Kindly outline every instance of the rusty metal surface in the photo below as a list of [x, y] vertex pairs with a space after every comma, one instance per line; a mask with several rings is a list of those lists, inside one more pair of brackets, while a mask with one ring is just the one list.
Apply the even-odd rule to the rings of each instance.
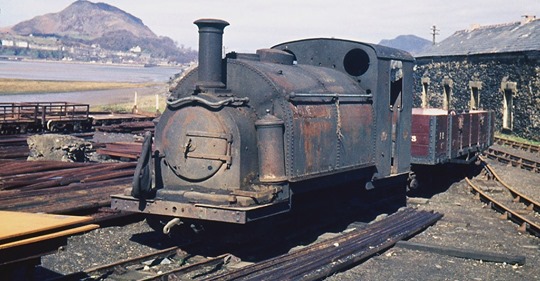
[[322, 104], [309, 105], [297, 105], [291, 104], [290, 107], [293, 114], [293, 126], [296, 138], [293, 142], [295, 154], [294, 162], [290, 164], [293, 166], [293, 175], [299, 177], [331, 170], [335, 167], [337, 158], [335, 149], [337, 146], [338, 137], [337, 133], [337, 123], [332, 114], [332, 109], [326, 105]]
[[431, 116], [426, 114], [414, 114], [414, 110], [413, 113], [411, 131], [411, 153], [412, 161], [421, 161], [420, 159], [426, 158], [430, 156], [430, 151], [431, 141], [429, 132], [430, 130], [430, 126]]
[[[199, 67], [189, 72], [178, 82], [167, 102], [168, 107], [160, 117], [155, 130], [155, 147], [152, 152], [154, 164], [155, 198], [169, 202], [194, 205], [201, 204], [229, 205], [233, 207], [261, 205], [258, 199], [279, 205], [289, 200], [291, 188], [310, 190], [307, 181], [349, 175], [351, 179], [367, 181], [365, 187], [384, 186], [383, 182], [403, 178], [408, 172], [410, 164], [410, 125], [412, 101], [412, 57], [407, 53], [380, 46], [338, 39], [318, 39], [289, 42], [251, 54], [229, 53], [221, 60], [223, 30], [228, 24], [225, 20], [203, 19], [194, 23], [199, 27], [200, 57]], [[267, 113], [284, 122], [283, 128], [267, 136], [258, 136], [257, 124]], [[259, 194], [263, 190], [275, 190], [260, 198], [238, 196], [241, 194]], [[182, 217], [162, 208], [155, 208], [156, 212]], [[125, 199], [125, 208], [134, 208], [128, 198], [118, 198], [119, 202]], [[274, 184], [279, 184], [279, 188], [273, 189]], [[263, 154], [270, 148], [272, 153]], [[185, 214], [191, 218], [196, 214]], [[205, 214], [209, 219], [217, 219]]]
[[198, 57], [199, 69], [197, 86], [201, 88], [224, 88], [225, 86], [222, 80], [222, 70], [221, 66], [222, 52], [222, 36], [225, 27], [229, 25], [229, 23], [225, 21], [216, 19], [200, 19], [194, 22], [198, 27], [199, 31], [199, 52]]
[[129, 187], [132, 179], [135, 163], [119, 163], [97, 164], [74, 163], [47, 161], [40, 161], [34, 162], [1, 160], [0, 165], [0, 210], [13, 210], [31, 212], [39, 212], [69, 214], [76, 211], [89, 210], [110, 205], [110, 195], [120, 192]]
[[473, 114], [469, 113], [460, 113], [459, 115], [463, 117], [462, 138], [462, 147], [463, 149], [471, 147], [471, 140], [472, 122], [472, 118]]
[[0, 104], [0, 134], [23, 134], [29, 132], [39, 132], [44, 131], [57, 132], [66, 131], [75, 132], [89, 131], [92, 126], [92, 119], [89, 115], [89, 105], [65, 102], [25, 102], [23, 103], [4, 103]]
[[109, 156], [115, 158], [127, 159], [134, 160], [138, 159], [141, 153], [141, 148], [142, 144], [137, 142], [118, 142], [114, 143], [107, 143], [99, 146], [103, 147], [96, 149], [96, 153]]
[[[336, 68], [344, 71], [345, 69], [344, 65], [333, 65], [332, 62], [338, 61], [345, 57], [345, 54], [352, 49], [359, 48], [368, 48], [372, 50], [376, 56], [382, 59], [391, 59], [407, 61], [414, 61], [414, 58], [408, 53], [404, 51], [377, 45], [347, 40], [324, 38], [318, 39], [310, 39], [287, 42], [276, 45], [272, 47], [273, 49], [288, 50], [295, 55], [298, 63], [318, 65], [331, 68], [335, 67]], [[313, 53], [319, 53], [318, 58], [330, 58], [327, 60], [311, 60]], [[339, 44], [334, 43], [339, 41]]]
[[289, 211], [290, 207], [287, 201], [277, 204], [268, 204], [251, 207], [241, 207], [223, 206], [204, 204], [197, 204], [183, 203], [171, 201], [159, 200], [139, 200], [129, 196], [119, 195], [114, 195], [111, 206], [116, 210], [121, 210], [134, 212], [138, 212], [176, 217], [226, 222], [230, 223], [243, 224], [252, 221], [264, 218], [270, 215], [275, 215]]
[[448, 140], [449, 136], [448, 123], [448, 114], [439, 111], [419, 110], [413, 110], [412, 124], [411, 161], [415, 164], [427, 164], [432, 165], [447, 162], [449, 158], [448, 151]]
[[233, 271], [204, 279], [205, 281], [216, 280], [319, 280], [330, 275], [338, 270], [359, 262], [374, 254], [392, 246], [398, 241], [413, 235], [439, 220], [443, 214], [406, 209], [389, 216], [383, 220], [374, 223], [364, 228], [342, 235], [327, 240], [288, 254], [283, 255]]
[[435, 116], [436, 128], [434, 133], [435, 145], [435, 155], [437, 159], [448, 159], [448, 140], [449, 136], [448, 125], [448, 116]]
[[452, 158], [467, 157], [472, 154], [482, 151], [489, 147], [493, 142], [494, 131], [492, 125], [493, 120], [490, 118], [493, 116], [493, 112], [475, 110], [477, 111], [458, 113], [454, 115], [451, 115], [451, 139], [450, 154]]
[[463, 157], [465, 162], [474, 160], [475, 154], [484, 150], [492, 144], [493, 133], [491, 122], [492, 112], [478, 110], [469, 112], [448, 112], [436, 109], [414, 109], [412, 123], [412, 141], [411, 152], [413, 164], [427, 164], [432, 165], [440, 163], [453, 162], [461, 162]]
[[30, 151], [28, 147], [29, 146], [11, 146], [9, 147], [0, 147], [0, 159], [13, 159], [26, 160], [29, 155]]
[[286, 180], [285, 162], [283, 133], [284, 127], [284, 121], [272, 115], [268, 112], [265, 116], [255, 122], [257, 134], [259, 165], [259, 181], [267, 183], [273, 183], [282, 182]]
[[101, 126], [107, 127], [108, 126], [116, 125], [121, 128], [124, 126], [131, 126], [131, 123], [136, 124], [149, 124], [145, 122], [151, 121], [156, 117], [155, 115], [149, 116], [144, 114], [124, 113], [97, 112], [91, 112], [90, 115], [92, 117], [94, 126], [97, 130]]
[[65, 245], [69, 236], [89, 231], [100, 227], [95, 224], [87, 224], [93, 221], [91, 217], [70, 216], [62, 215], [38, 214], [22, 212], [0, 211], [0, 220], [4, 224], [0, 230], [0, 271], [7, 266], [30, 260], [58, 249], [59, 246]]
[[[274, 115], [285, 121], [285, 143], [287, 174], [292, 182], [307, 178], [312, 178], [325, 173], [337, 173], [347, 168], [373, 165], [373, 148], [375, 141], [373, 129], [374, 118], [372, 100], [373, 96], [346, 75], [332, 69], [305, 65], [285, 65], [264, 63], [252, 60], [228, 59], [230, 77], [246, 77], [240, 80], [228, 79], [228, 86], [235, 92], [243, 92], [250, 97], [250, 104], [257, 109], [259, 116], [263, 115], [265, 109], [274, 108]], [[273, 104], [267, 104], [273, 95], [276, 100]]]
[[153, 131], [155, 126], [154, 122], [150, 121], [143, 120], [143, 121], [122, 122], [118, 124], [114, 124], [101, 126], [97, 126], [94, 128], [98, 131], [106, 132], [121, 133], [128, 133], [139, 134], [146, 131]]
[[485, 111], [487, 112], [484, 112], [480, 113], [478, 125], [478, 144], [481, 145], [489, 146], [490, 144], [491, 122], [490, 118], [491, 116], [490, 112]]
[[[299, 65], [310, 65], [315, 66], [319, 69], [334, 69], [353, 79], [361, 89], [355, 93], [373, 95], [372, 99], [373, 113], [373, 128], [371, 136], [365, 136], [361, 143], [355, 144], [365, 147], [369, 144], [375, 156], [374, 162], [377, 170], [376, 178], [384, 178], [397, 173], [408, 173], [410, 162], [410, 126], [412, 102], [412, 69], [414, 60], [410, 54], [397, 50], [376, 45], [346, 40], [322, 38], [323, 39], [310, 39], [288, 42], [277, 45], [272, 48], [286, 51], [294, 55]], [[399, 96], [401, 96], [401, 103], [394, 103]], [[400, 114], [392, 112], [394, 105]], [[352, 146], [345, 146], [347, 150]]]
[[481, 126], [483, 126], [484, 120], [484, 119], [481, 113], [477, 113], [471, 112], [470, 115], [471, 115], [470, 136], [470, 146], [478, 146], [479, 142], [479, 135], [481, 131]]
[[161, 119], [156, 136], [156, 148], [165, 155], [165, 169], [173, 171], [176, 176], [172, 176], [164, 179], [166, 184], [174, 184], [177, 176], [193, 182], [201, 181], [209, 178], [218, 172], [221, 168], [226, 169], [227, 163], [236, 160], [230, 156], [230, 145], [233, 141], [233, 137], [229, 132], [230, 130], [221, 114], [206, 109], [202, 107], [191, 107], [175, 111], [169, 116], [164, 114]]

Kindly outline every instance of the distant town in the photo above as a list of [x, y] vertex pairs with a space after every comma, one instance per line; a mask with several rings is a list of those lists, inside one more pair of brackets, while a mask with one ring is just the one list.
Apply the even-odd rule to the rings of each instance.
[[180, 65], [178, 62], [158, 57], [152, 56], [151, 53], [136, 45], [125, 51], [111, 50], [103, 48], [98, 44], [93, 44], [89, 45], [71, 40], [67, 43], [55, 36], [35, 36], [31, 35], [27, 36], [15, 35], [8, 33], [0, 33], [0, 59], [9, 60], [19, 60], [30, 59], [60, 61], [71, 61], [110, 64], [128, 64], [150, 66], [173, 66]]

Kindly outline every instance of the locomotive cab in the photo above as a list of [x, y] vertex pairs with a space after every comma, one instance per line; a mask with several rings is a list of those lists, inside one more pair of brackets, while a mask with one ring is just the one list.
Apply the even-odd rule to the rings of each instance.
[[228, 22], [212, 19], [194, 21], [199, 28], [199, 66], [185, 75], [171, 92], [166, 110], [157, 122], [154, 135], [146, 134], [142, 152], [134, 177], [133, 188], [125, 194], [113, 196], [112, 207], [118, 209], [181, 218], [207, 220], [241, 224], [289, 211], [293, 194], [308, 192], [342, 182], [357, 182], [369, 189], [392, 185], [404, 190], [410, 164], [410, 125], [412, 98], [412, 72], [413, 58], [407, 53], [385, 47], [338, 39], [310, 39], [284, 43], [252, 54], [230, 53], [222, 58], [222, 33]]

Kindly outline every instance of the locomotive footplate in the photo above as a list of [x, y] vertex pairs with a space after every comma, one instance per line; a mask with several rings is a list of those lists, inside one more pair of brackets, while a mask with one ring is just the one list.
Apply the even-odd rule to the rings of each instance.
[[172, 201], [145, 199], [147, 200], [141, 200], [130, 196], [120, 195], [112, 195], [112, 200], [111, 205], [112, 209], [158, 215], [162, 215], [183, 218], [198, 219], [243, 224], [260, 219], [287, 212], [290, 210], [290, 206], [289, 201], [284, 201], [254, 206], [246, 207], [223, 206], [206, 204], [181, 203]]

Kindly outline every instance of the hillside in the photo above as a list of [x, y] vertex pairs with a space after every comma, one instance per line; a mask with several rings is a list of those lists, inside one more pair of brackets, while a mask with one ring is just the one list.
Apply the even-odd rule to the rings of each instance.
[[188, 62], [196, 59], [196, 52], [189, 49], [180, 49], [171, 38], [158, 36], [145, 25], [141, 19], [118, 8], [104, 3], [95, 3], [84, 0], [78, 0], [60, 12], [42, 15], [19, 23], [10, 28], [10, 33], [22, 36], [43, 37], [53, 37], [59, 39], [64, 46], [78, 46], [82, 44], [89, 46], [98, 46], [103, 49], [127, 52], [138, 45], [142, 52], [156, 58], [163, 58], [180, 62]]
[[393, 39], [385, 40], [387, 39], [381, 40], [379, 44], [385, 46], [403, 50], [408, 52], [414, 55], [419, 53], [431, 45], [431, 41], [425, 39], [414, 35], [401, 35]]
[[113, 32], [121, 30], [130, 32], [133, 36], [143, 38], [158, 38], [148, 27], [143, 24], [142, 20], [113, 6], [103, 3], [94, 3], [87, 1], [77, 1], [58, 13], [54, 13], [38, 16], [30, 20], [21, 22], [12, 27], [12, 30], [19, 35], [56, 35], [60, 37], [68, 37], [76, 39], [93, 40], [102, 37], [108, 32]]

